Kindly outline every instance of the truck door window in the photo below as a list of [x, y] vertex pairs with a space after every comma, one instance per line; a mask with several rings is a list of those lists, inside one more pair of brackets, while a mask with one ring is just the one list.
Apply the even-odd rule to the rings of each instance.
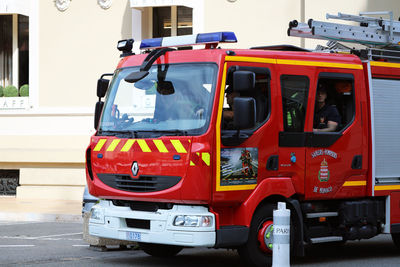
[[[270, 78], [270, 74], [269, 69], [260, 67], [234, 66], [228, 70], [228, 77], [225, 92], [223, 117], [222, 130], [233, 130], [233, 109], [232, 102], [234, 97], [251, 97], [255, 99], [256, 103], [256, 124], [254, 129], [256, 129], [266, 122], [269, 114], [269, 96]], [[233, 92], [232, 79], [231, 77], [233, 72], [238, 70], [242, 70], [251, 71], [255, 73], [256, 80], [255, 81], [255, 89], [247, 92], [240, 92], [242, 93]]]
[[[354, 80], [352, 74], [325, 73], [321, 73], [319, 77], [315, 103], [314, 118], [313, 126], [314, 132], [339, 132], [348, 127], [353, 121], [355, 111], [354, 104]], [[326, 93], [325, 103], [321, 103], [322, 100], [321, 95]], [[329, 124], [337, 126], [333, 128], [329, 128]]]
[[281, 75], [282, 98], [283, 116], [284, 132], [303, 132], [304, 128], [305, 118], [307, 102], [309, 86], [309, 80], [307, 76], [287, 75]]

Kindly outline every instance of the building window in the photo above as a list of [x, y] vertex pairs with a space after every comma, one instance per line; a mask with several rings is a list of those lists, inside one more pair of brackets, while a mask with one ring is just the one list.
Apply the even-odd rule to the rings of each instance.
[[12, 81], [12, 63], [13, 49], [12, 15], [0, 15], [0, 40], [2, 40], [0, 43], [0, 86], [4, 87], [8, 85], [11, 85]]
[[29, 17], [21, 15], [14, 14], [12, 15], [0, 15], [0, 86], [5, 87], [9, 85], [13, 85], [19, 89], [23, 85], [29, 83]]
[[193, 9], [188, 7], [181, 6], [177, 6], [177, 35], [189, 35], [193, 33], [192, 16]]
[[174, 36], [181, 35], [189, 35], [193, 33], [193, 27], [192, 23], [193, 19], [193, 9], [188, 7], [182, 6], [174, 6], [170, 7], [153, 7], [153, 38], [162, 37]]
[[153, 37], [164, 37], [171, 36], [171, 7], [157, 7], [153, 8]]
[[19, 185], [19, 181], [20, 171], [18, 170], [0, 170], [0, 196], [5, 195], [16, 195], [16, 189]]
[[29, 84], [29, 17], [21, 15], [18, 15], [18, 43], [19, 55], [18, 66], [19, 74], [18, 72], [19, 82], [19, 87], [20, 87], [25, 84]]

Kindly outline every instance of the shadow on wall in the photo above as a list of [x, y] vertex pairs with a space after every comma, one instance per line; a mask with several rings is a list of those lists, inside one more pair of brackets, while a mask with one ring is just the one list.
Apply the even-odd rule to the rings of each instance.
[[[393, 18], [395, 21], [399, 20], [400, 13], [400, 9], [399, 0], [378, 0], [380, 1], [374, 0], [368, 0], [367, 3], [366, 7], [366, 11], [393, 11]], [[384, 15], [386, 16], [383, 16], [384, 19], [389, 19], [389, 16]]]
[[122, 23], [121, 28], [121, 39], [125, 39], [132, 38], [132, 11], [130, 5], [130, 1], [126, 1], [127, 4], [126, 5], [125, 11], [123, 15]]

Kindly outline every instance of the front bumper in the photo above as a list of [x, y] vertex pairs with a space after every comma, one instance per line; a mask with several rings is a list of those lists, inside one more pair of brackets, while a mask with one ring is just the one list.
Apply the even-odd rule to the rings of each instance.
[[[216, 242], [215, 217], [213, 213], [209, 212], [207, 208], [202, 206], [178, 205], [174, 205], [172, 209], [159, 209], [155, 212], [139, 211], [134, 211], [129, 207], [114, 206], [111, 201], [101, 200], [99, 204], [95, 205], [92, 209], [92, 216], [89, 221], [89, 234], [92, 235], [107, 238], [134, 241], [148, 243], [153, 243], [193, 247], [213, 247]], [[212, 222], [210, 226], [204, 227], [182, 226], [174, 226], [173, 224], [175, 217], [180, 215], [199, 216], [208, 216], [212, 217]], [[128, 226], [127, 220], [132, 219], [137, 222], [140, 222], [137, 227]]]

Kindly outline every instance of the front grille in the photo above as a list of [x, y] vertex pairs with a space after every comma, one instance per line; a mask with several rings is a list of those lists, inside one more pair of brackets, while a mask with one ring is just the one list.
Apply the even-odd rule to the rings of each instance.
[[126, 218], [126, 221], [127, 227], [131, 228], [146, 229], [150, 230], [150, 220], [132, 219]]
[[129, 175], [121, 174], [97, 174], [98, 178], [105, 184], [113, 188], [133, 192], [151, 192], [164, 190], [172, 187], [176, 185], [181, 179], [181, 177], [173, 176], [151, 176], [143, 175], [138, 178], [133, 178]]
[[123, 200], [119, 200], [113, 199], [115, 200], [112, 200], [113, 205], [123, 207], [129, 207], [132, 209], [130, 210], [139, 211], [155, 212], [160, 209], [169, 210], [173, 208], [173, 203], [153, 202], [132, 201]]

